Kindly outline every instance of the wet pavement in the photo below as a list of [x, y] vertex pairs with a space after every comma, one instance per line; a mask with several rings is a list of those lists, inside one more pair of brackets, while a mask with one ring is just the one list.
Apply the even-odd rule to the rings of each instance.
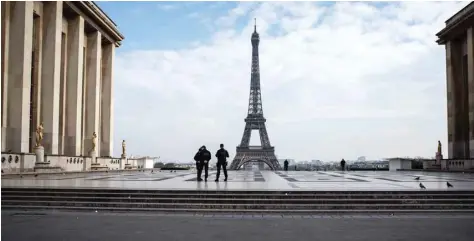
[[[474, 173], [466, 173], [403, 172], [373, 171], [342, 172], [338, 171], [329, 172], [319, 171], [315, 172], [297, 171], [229, 171], [229, 182], [223, 182], [223, 176], [220, 182], [214, 182], [216, 171], [211, 171], [207, 182], [196, 182], [196, 172], [186, 171], [171, 172], [167, 171], [153, 171], [148, 170], [144, 172], [128, 173], [104, 173], [96, 174], [92, 173], [56, 175], [41, 175], [37, 177], [31, 176], [2, 178], [2, 187], [48, 187], [71, 188], [105, 188], [138, 189], [220, 190], [329, 190], [418, 190], [420, 182], [429, 190], [448, 190], [447, 181], [455, 187], [448, 189], [452, 190], [474, 190]], [[419, 181], [414, 177], [420, 177]]]

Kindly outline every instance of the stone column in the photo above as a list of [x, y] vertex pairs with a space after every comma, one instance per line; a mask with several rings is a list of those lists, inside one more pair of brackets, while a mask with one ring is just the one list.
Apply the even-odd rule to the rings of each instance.
[[97, 31], [90, 34], [87, 38], [87, 49], [86, 58], [87, 68], [86, 75], [87, 73], [85, 92], [86, 90], [85, 99], [86, 97], [85, 124], [84, 151], [83, 155], [88, 155], [92, 146], [91, 141], [91, 137], [94, 131], [98, 134], [98, 141], [96, 149], [100, 151], [100, 141], [102, 137], [99, 132], [100, 111], [100, 107], [101, 67], [101, 33]]
[[455, 123], [454, 118], [455, 112], [454, 97], [454, 89], [453, 82], [454, 78], [453, 73], [451, 53], [452, 51], [452, 42], [447, 42], [445, 46], [446, 50], [446, 60], [447, 94], [447, 112], [448, 136], [448, 158], [453, 158], [454, 152], [454, 127]]
[[12, 6], [11, 11], [11, 16], [10, 29], [14, 29], [14, 31], [10, 31], [9, 48], [8, 81], [7, 121], [6, 141], [6, 150], [11, 150], [14, 152], [29, 152], [29, 122], [31, 75], [32, 49], [33, 27], [33, 1], [19, 2], [9, 2]]
[[468, 82], [469, 96], [468, 94], [469, 102], [469, 129], [470, 131], [469, 136], [469, 140], [470, 158], [474, 158], [474, 27], [470, 27], [467, 31], [467, 52], [468, 78]]
[[68, 28], [67, 63], [66, 103], [66, 119], [65, 123], [66, 127], [65, 134], [65, 155], [76, 156], [81, 155], [82, 135], [82, 96], [83, 74], [84, 42], [84, 20], [81, 16], [77, 16], [74, 20], [69, 20]]
[[113, 83], [113, 63], [115, 51], [115, 45], [112, 43], [103, 46], [102, 55], [102, 75], [101, 118], [101, 123], [100, 128], [101, 132], [100, 137], [100, 156], [112, 156], [113, 150]]
[[63, 8], [61, 0], [57, 2], [45, 2], [43, 8], [43, 30], [44, 28], [43, 36], [42, 67], [41, 106], [41, 120], [44, 124], [44, 138], [43, 145], [47, 154], [58, 154], [59, 128], [59, 107], [60, 81], [61, 51], [62, 15]]
[[9, 50], [10, 24], [10, 10], [11, 6], [10, 2], [2, 1], [1, 4], [1, 41], [1, 76], [2, 82], [1, 91], [1, 118], [1, 122], [2, 126], [1, 131], [1, 152], [7, 151], [6, 146], [6, 138], [7, 120], [8, 86], [8, 72], [9, 64], [8, 66], [9, 56]]

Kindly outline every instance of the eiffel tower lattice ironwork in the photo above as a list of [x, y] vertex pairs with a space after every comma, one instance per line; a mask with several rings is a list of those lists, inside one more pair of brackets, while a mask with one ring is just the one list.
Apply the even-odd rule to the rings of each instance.
[[[256, 30], [256, 25], [255, 23], [254, 31], [251, 37], [252, 50], [251, 80], [248, 113], [247, 118], [245, 118], [245, 127], [242, 139], [240, 144], [236, 149], [236, 155], [230, 166], [230, 170], [236, 170], [246, 163], [252, 161], [257, 161], [266, 163], [272, 170], [280, 170], [281, 167], [276, 157], [274, 147], [271, 146], [265, 124], [266, 120], [263, 115], [260, 81], [259, 58], [258, 48], [259, 44], [259, 35]], [[251, 130], [259, 130], [261, 146], [250, 146]]]

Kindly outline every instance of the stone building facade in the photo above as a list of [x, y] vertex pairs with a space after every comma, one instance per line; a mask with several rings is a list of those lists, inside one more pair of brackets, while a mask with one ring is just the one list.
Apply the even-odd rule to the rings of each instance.
[[471, 3], [446, 21], [446, 26], [437, 35], [438, 38], [437, 43], [445, 46], [446, 52], [447, 93], [448, 133], [448, 159], [470, 159], [474, 158], [474, 2]]
[[115, 50], [124, 38], [118, 30], [116, 25], [95, 3], [88, 1], [73, 1], [43, 2], [39, 1], [9, 2], [1, 1], [1, 18], [1, 119], [1, 147], [2, 153], [32, 153], [35, 146], [35, 129], [42, 122], [44, 127], [44, 137], [43, 144], [46, 155], [71, 156], [87, 156], [91, 148], [92, 133], [96, 132], [98, 137], [97, 148], [99, 156], [113, 156], [113, 67]]

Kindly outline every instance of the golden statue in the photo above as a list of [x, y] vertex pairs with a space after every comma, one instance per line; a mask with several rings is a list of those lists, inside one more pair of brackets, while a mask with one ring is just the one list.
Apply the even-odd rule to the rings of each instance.
[[93, 132], [92, 139], [92, 151], [96, 151], [97, 137], [97, 136], [96, 132]]
[[438, 153], [436, 154], [441, 155], [442, 153], [442, 145], [440, 141], [438, 139]]
[[126, 154], [126, 143], [124, 139], [122, 142], [122, 156], [125, 156]]
[[36, 147], [37, 147], [41, 146], [41, 142], [43, 139], [43, 133], [44, 129], [43, 126], [43, 122], [41, 122], [39, 126], [36, 129]]

